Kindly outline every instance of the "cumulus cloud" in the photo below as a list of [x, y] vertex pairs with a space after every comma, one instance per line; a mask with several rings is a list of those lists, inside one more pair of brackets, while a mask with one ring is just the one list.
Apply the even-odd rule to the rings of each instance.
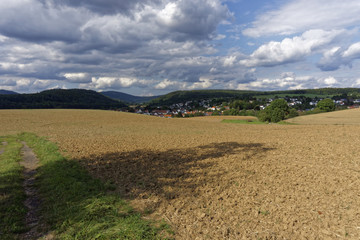
[[92, 79], [91, 86], [95, 88], [96, 89], [102, 89], [121, 88], [127, 88], [132, 86], [135, 84], [139, 83], [139, 80], [135, 78], [129, 78], [121, 77], [123, 78], [109, 77], [101, 77], [97, 78], [93, 77]]
[[169, 90], [173, 90], [178, 89], [185, 90], [204, 89], [206, 89], [211, 87], [214, 85], [215, 81], [209, 79], [203, 78], [202, 78], [197, 82], [192, 82], [194, 83], [189, 82], [185, 82], [171, 81], [167, 79], [164, 80], [155, 85], [155, 89], [160, 89], [165, 90], [163, 89]]
[[293, 72], [282, 72], [278, 78], [259, 78], [255, 80], [248, 83], [239, 83], [236, 88], [239, 90], [278, 90], [280, 89], [291, 90], [307, 88], [313, 88], [315, 83], [317, 82], [315, 78], [311, 76], [298, 76]]
[[84, 83], [91, 82], [91, 77], [90, 79], [89, 74], [85, 73], [65, 73], [64, 76], [69, 82], [76, 83]]
[[83, 1], [71, 1], [67, 0], [57, 1], [40, 1], [36, 0], [18, 1], [3, 0], [0, 4], [0, 33], [5, 36], [12, 37], [28, 41], [38, 41], [51, 42], [56, 41], [74, 43], [73, 50], [77, 47], [81, 50], [100, 49], [115, 49], [120, 52], [124, 52], [135, 49], [154, 39], [179, 41], [196, 40], [205, 40], [216, 36], [215, 32], [218, 25], [231, 15], [226, 7], [218, 0], [179, 0], [168, 3], [164, 1], [117, 1], [113, 0], [101, 1], [97, 0]]
[[311, 30], [307, 31], [300, 36], [298, 36], [291, 38], [286, 38], [280, 42], [272, 41], [268, 43], [261, 46], [250, 55], [248, 59], [241, 60], [240, 63], [248, 67], [261, 66], [274, 66], [286, 63], [296, 62], [311, 54], [315, 51], [321, 47], [326, 45], [332, 42], [332, 41], [344, 31], [338, 30], [326, 31], [319, 29], [316, 30]]
[[204, 78], [200, 78], [200, 81], [198, 82], [196, 82], [187, 87], [187, 89], [191, 89], [189, 90], [196, 89], [205, 89], [209, 88], [213, 86], [214, 82], [209, 79]]
[[343, 48], [339, 47], [335, 47], [325, 52], [324, 53], [318, 64], [318, 66], [321, 70], [326, 71], [333, 71], [339, 69], [342, 65], [351, 67], [353, 61], [360, 58], [360, 42], [356, 42], [358, 43], [354, 43], [344, 50]]
[[342, 28], [359, 25], [360, 21], [360, 15], [358, 14], [360, 10], [360, 5], [358, 0], [349, 0], [345, 1], [331, 0], [293, 0], [276, 9], [264, 12], [258, 16], [251, 26], [242, 31], [243, 34], [252, 37], [256, 37], [274, 35], [288, 35], [303, 32], [310, 28], [315, 28], [329, 30], [336, 28]]
[[[122, 88], [147, 86], [154, 81], [160, 82], [164, 79], [171, 79], [171, 81], [195, 83], [200, 87], [210, 85], [203, 83], [199, 85], [200, 79], [205, 76], [213, 65], [218, 65], [220, 60], [209, 56], [217, 52], [213, 45], [209, 45], [209, 40], [221, 40], [226, 36], [217, 33], [217, 27], [229, 18], [231, 14], [226, 5], [220, 0], [176, 0], [172, 1], [154, 0], [145, 1], [133, 0], [118, 1], [114, 0], [81, 0], [77, 1], [63, 0], [56, 1], [52, 0], [5, 0], [0, 2], [0, 50], [2, 54], [0, 58], [0, 73], [6, 79], [31, 79], [31, 84], [38, 80], [49, 80], [60, 81], [71, 86], [75, 86], [99, 89], [110, 88], [115, 89]], [[232, 67], [231, 57], [220, 69]], [[37, 86], [46, 86], [41, 82], [36, 82]], [[58, 81], [57, 85], [64, 86]]]
[[318, 81], [321, 83], [323, 83], [327, 85], [328, 86], [332, 86], [337, 83], [339, 82], [333, 77], [331, 76], [328, 77], [319, 79]]
[[184, 83], [179, 82], [175, 81], [171, 81], [167, 79], [165, 79], [154, 86], [155, 89], [169, 89], [167, 90], [172, 89], [183, 89], [184, 87]]
[[60, 41], [71, 42], [75, 41], [81, 37], [79, 29], [83, 21], [89, 18], [85, 12], [80, 14], [76, 9], [68, 8], [58, 8], [44, 7], [39, 1], [33, 0], [19, 1], [21, 0], [3, 0], [0, 4], [0, 33], [5, 36], [35, 42]]
[[[70, 0], [40, 0], [46, 7], [50, 4], [58, 6], [63, 6], [80, 7], [85, 8], [93, 12], [101, 14], [115, 14], [117, 13], [130, 14], [134, 8], [141, 8], [145, 6], [144, 1], [138, 0], [120, 0], [122, 1], [114, 0], [78, 0], [74, 1]], [[158, 0], [147, 0], [146, 3], [149, 4], [158, 4], [162, 1]]]

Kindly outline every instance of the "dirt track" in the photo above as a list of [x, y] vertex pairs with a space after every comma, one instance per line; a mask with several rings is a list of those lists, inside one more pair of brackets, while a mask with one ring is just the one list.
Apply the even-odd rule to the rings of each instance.
[[358, 153], [360, 125], [242, 125], [197, 119], [166, 119], [114, 112], [97, 111], [55, 110], [39, 110], [35, 111], [0, 111], [1, 122], [0, 135], [25, 131], [34, 132], [58, 143], [65, 154], [77, 159], [95, 176], [115, 184], [119, 192], [129, 199], [139, 209], [153, 212], [149, 217], [167, 220], [173, 226], [177, 239], [305, 239], [360, 239], [360, 158]]
[[21, 150], [23, 160], [19, 163], [24, 167], [24, 190], [26, 194], [26, 200], [24, 204], [27, 208], [27, 212], [25, 221], [29, 231], [21, 235], [21, 239], [37, 239], [42, 235], [38, 231], [39, 219], [40, 215], [39, 214], [40, 201], [38, 195], [37, 189], [34, 185], [35, 181], [35, 175], [37, 171], [38, 163], [39, 162], [36, 156], [31, 149], [27, 146], [25, 142], [22, 142], [23, 146]]

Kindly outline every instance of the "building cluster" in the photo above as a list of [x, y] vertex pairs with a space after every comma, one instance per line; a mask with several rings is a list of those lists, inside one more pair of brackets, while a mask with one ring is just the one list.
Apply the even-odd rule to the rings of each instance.
[[[143, 107], [139, 107], [135, 108], [135, 113], [169, 118], [175, 117], [198, 116], [203, 116], [222, 115], [225, 110], [230, 110], [230, 106], [222, 104], [212, 105], [212, 100], [201, 100], [197, 101], [185, 101], [187, 102], [173, 104], [165, 109], [162, 105], [154, 109], [147, 109]], [[304, 100], [300, 98], [294, 97], [289, 98], [285, 98], [285, 99], [290, 107], [295, 107], [300, 105], [305, 104]], [[316, 98], [307, 103], [307, 106], [310, 106], [310, 108], [304, 110], [307, 111], [313, 110], [321, 99], [320, 98]], [[270, 105], [274, 98], [268, 98], [263, 101], [263, 104], [259, 105], [260, 110], [264, 110], [268, 106]], [[344, 106], [348, 105], [347, 99], [341, 99], [337, 100], [333, 100], [337, 106]], [[352, 105], [348, 106], [348, 108], [359, 108], [360, 99], [354, 99]]]

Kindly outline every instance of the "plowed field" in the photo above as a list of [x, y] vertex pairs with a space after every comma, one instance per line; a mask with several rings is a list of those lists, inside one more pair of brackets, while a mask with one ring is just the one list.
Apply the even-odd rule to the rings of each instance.
[[[345, 119], [342, 124], [337, 123], [324, 125], [314, 120], [308, 125], [245, 125], [229, 123], [221, 123], [221, 118], [164, 119], [155, 117], [108, 111], [68, 110], [0, 110], [0, 135], [13, 134], [23, 131], [33, 132], [41, 136], [45, 136], [59, 145], [64, 154], [78, 160], [93, 176], [116, 185], [116, 190], [129, 200], [138, 210], [152, 212], [151, 218], [165, 220], [174, 228], [176, 239], [335, 239], [339, 238], [360, 239], [360, 159], [359, 155], [360, 137], [360, 125], [347, 125]], [[360, 110], [336, 112], [337, 121], [351, 112], [351, 116], [355, 116], [351, 123], [360, 122]]]

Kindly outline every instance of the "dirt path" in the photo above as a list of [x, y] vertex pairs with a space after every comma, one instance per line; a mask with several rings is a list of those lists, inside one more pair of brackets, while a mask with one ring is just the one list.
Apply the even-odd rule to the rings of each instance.
[[[21, 235], [20, 239], [37, 239], [44, 236], [39, 229], [41, 228], [39, 222], [40, 217], [39, 210], [41, 203], [39, 199], [37, 190], [35, 186], [34, 187], [35, 177], [39, 161], [36, 156], [33, 152], [31, 148], [29, 148], [25, 142], [22, 142], [23, 146], [21, 151], [23, 160], [19, 163], [25, 168], [23, 173], [24, 177], [24, 181], [23, 185], [27, 198], [24, 203], [28, 210], [25, 220], [26, 224], [29, 229], [29, 231]], [[51, 238], [45, 237], [46, 240]]]

